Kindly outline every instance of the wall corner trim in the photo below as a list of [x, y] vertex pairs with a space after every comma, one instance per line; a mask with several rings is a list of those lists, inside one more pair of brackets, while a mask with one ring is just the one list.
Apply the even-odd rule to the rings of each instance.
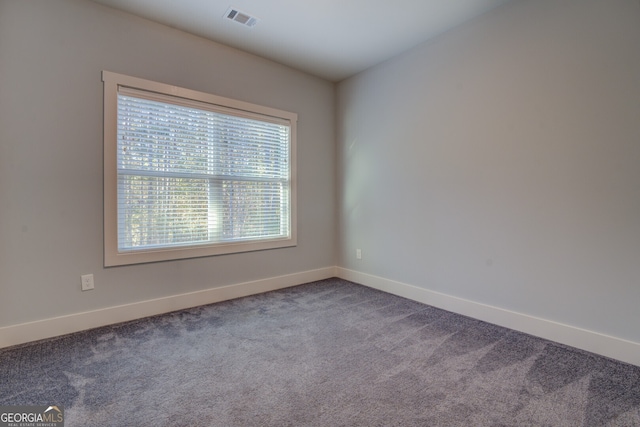
[[337, 277], [432, 306], [542, 338], [631, 364], [640, 366], [640, 343], [635, 342], [568, 325], [460, 298], [372, 275], [348, 269], [337, 267]]
[[3, 327], [0, 327], [0, 348], [8, 347], [67, 334], [179, 310], [233, 299], [289, 287], [337, 276], [337, 268], [333, 266], [324, 268], [236, 284], [176, 295], [84, 312]]

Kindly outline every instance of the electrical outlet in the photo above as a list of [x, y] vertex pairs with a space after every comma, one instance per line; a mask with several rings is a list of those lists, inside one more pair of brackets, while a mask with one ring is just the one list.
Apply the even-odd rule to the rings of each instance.
[[356, 258], [359, 260], [363, 259], [362, 258], [362, 253], [361, 249], [356, 249]]
[[82, 291], [85, 291], [94, 289], [94, 278], [93, 274], [87, 274], [81, 276], [81, 287]]

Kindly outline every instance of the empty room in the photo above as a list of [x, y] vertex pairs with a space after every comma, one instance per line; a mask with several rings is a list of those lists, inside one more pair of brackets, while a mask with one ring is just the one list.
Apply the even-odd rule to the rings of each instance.
[[0, 0], [0, 425], [117, 426], [640, 426], [640, 0], [399, 0], [385, 4], [365, 1], [215, 0]]

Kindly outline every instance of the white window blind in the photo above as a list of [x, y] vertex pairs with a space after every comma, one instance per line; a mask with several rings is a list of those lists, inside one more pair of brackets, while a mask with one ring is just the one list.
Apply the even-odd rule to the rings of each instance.
[[[121, 254], [247, 243], [292, 240], [292, 139], [291, 120], [228, 107], [188, 98], [123, 86], [117, 87], [116, 171], [116, 189], [117, 253]], [[264, 247], [237, 249], [232, 246], [230, 252], [259, 249]], [[181, 253], [177, 258], [188, 256]]]

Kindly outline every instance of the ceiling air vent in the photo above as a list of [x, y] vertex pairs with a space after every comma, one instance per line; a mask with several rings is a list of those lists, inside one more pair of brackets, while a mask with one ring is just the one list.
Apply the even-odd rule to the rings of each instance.
[[229, 8], [225, 14], [225, 18], [236, 22], [250, 28], [254, 27], [257, 23], [259, 21], [258, 18], [251, 16], [234, 8]]

